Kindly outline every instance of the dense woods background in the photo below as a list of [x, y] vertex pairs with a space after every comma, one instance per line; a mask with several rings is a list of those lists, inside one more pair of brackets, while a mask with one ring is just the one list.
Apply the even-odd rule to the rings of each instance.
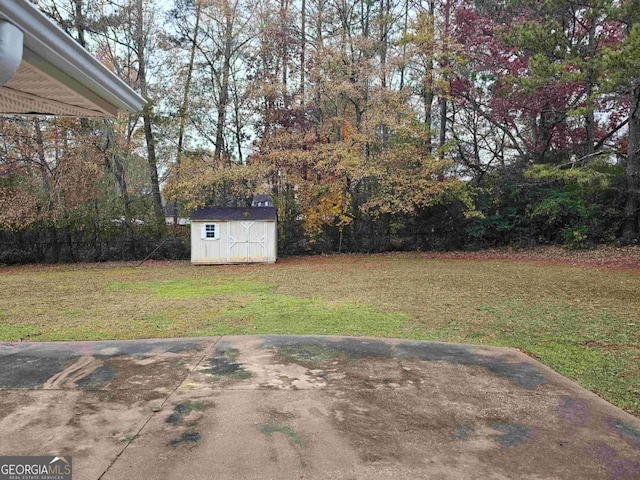
[[640, 226], [640, 0], [428, 0], [40, 0], [40, 8], [150, 102], [143, 112], [110, 120], [50, 118], [5, 118], [0, 120], [0, 263], [142, 258], [159, 246], [155, 258], [182, 258], [188, 253], [187, 229], [165, 225], [164, 203], [173, 201], [184, 216], [200, 205], [248, 206], [254, 194], [271, 194], [280, 217], [280, 246], [284, 253], [405, 249], [445, 249], [557, 243], [581, 249], [595, 243], [638, 243]]

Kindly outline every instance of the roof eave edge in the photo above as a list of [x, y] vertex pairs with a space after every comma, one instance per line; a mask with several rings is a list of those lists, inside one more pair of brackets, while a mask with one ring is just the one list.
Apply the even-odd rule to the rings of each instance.
[[37, 51], [39, 56], [79, 81], [83, 85], [121, 110], [132, 112], [136, 112], [142, 109], [147, 102], [93, 56], [30, 3], [23, 0], [4, 0], [0, 5], [0, 14], [23, 31], [24, 35], [24, 46]]

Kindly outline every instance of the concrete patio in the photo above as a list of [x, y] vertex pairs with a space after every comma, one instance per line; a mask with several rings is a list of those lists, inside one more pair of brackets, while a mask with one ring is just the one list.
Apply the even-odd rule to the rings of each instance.
[[294, 479], [426, 478], [435, 479], [640, 479], [640, 421], [521, 353], [511, 349], [410, 341], [355, 338], [270, 336], [266, 337], [220, 337], [167, 340], [0, 344], [0, 455], [72, 455], [75, 479]]

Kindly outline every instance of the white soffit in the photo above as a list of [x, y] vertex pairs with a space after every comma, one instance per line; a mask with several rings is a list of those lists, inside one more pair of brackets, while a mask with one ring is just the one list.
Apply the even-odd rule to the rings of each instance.
[[116, 117], [119, 111], [134, 112], [141, 110], [147, 102], [117, 77], [29, 2], [25, 0], [0, 0], [0, 20], [5, 20], [19, 28], [24, 34], [22, 60], [15, 76], [0, 89], [0, 113], [11, 114], [45, 114], [90, 117]]

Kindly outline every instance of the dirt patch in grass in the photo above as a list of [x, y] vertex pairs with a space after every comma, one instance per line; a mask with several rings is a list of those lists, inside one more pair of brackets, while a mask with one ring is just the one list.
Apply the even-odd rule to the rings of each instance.
[[640, 350], [640, 346], [636, 344], [616, 344], [606, 343], [595, 341], [586, 341], [580, 344], [589, 348], [597, 348], [606, 351], [618, 352], [621, 351], [627, 351], [631, 349]]

